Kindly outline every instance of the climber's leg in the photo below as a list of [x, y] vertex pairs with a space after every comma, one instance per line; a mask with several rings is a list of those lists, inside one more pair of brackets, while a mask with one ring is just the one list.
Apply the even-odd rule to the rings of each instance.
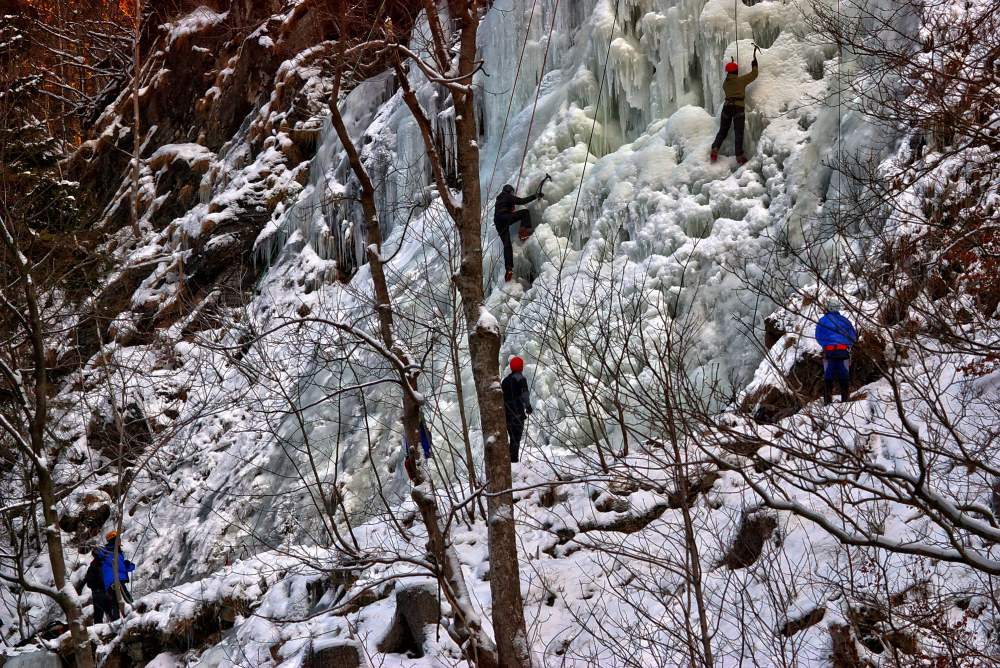
[[530, 235], [532, 228], [532, 223], [530, 213], [527, 209], [523, 209], [512, 214], [510, 227], [513, 228], [520, 224], [519, 238], [523, 241]]
[[735, 105], [724, 105], [721, 113], [720, 122], [720, 128], [716, 137], [712, 145], [712, 151], [715, 155], [728, 135], [730, 126], [733, 121]]
[[519, 452], [520, 442], [522, 437], [524, 424], [519, 416], [508, 416], [506, 423], [508, 434], [511, 463], [515, 463], [519, 462]]
[[825, 404], [832, 404], [832, 394], [834, 383], [836, 376], [836, 361], [824, 356], [823, 362], [824, 376], [824, 392], [823, 396]]
[[850, 367], [850, 363], [849, 359], [836, 360], [837, 370], [842, 402], [848, 402], [850, 399], [849, 383]]
[[513, 268], [513, 250], [510, 235], [510, 223], [501, 228], [498, 224], [497, 228], [498, 234], [502, 243], [503, 247], [504, 264], [506, 272], [511, 272]]
[[733, 123], [735, 131], [735, 151], [737, 158], [745, 157], [744, 146], [745, 112], [744, 108], [740, 107], [735, 108], [739, 111], [733, 115]]

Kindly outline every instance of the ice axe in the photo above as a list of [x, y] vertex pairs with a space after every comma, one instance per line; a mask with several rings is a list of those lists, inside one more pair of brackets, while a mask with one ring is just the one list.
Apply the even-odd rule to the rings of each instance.
[[551, 180], [551, 176], [547, 173], [546, 173], [543, 179], [540, 183], [535, 194], [540, 196], [542, 193], [542, 189], [547, 180]]

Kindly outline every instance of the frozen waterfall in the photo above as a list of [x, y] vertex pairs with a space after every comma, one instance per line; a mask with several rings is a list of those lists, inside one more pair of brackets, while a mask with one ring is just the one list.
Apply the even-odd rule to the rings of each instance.
[[[743, 282], [766, 262], [781, 262], [780, 244], [795, 244], [824, 224], [831, 174], [825, 163], [839, 145], [853, 151], [870, 140], [864, 120], [832, 105], [841, 73], [836, 51], [810, 41], [808, 5], [772, 0], [734, 6], [726, 0], [496, 0], [482, 22], [479, 39], [484, 66], [475, 83], [480, 91], [481, 167], [489, 306], [504, 328], [503, 355], [522, 355], [542, 420], [528, 427], [526, 453], [541, 445], [586, 447], [596, 435], [573, 416], [578, 394], [562, 380], [552, 334], [568, 335], [568, 351], [597, 384], [642, 383], [649, 369], [632, 369], [627, 377], [612, 378], [587, 360], [602, 354], [595, 344], [619, 320], [640, 317], [649, 338], [663, 336], [675, 319], [699, 323], [691, 332], [692, 378], [749, 380], [760, 358], [736, 321], [759, 324], [771, 305], [752, 302]], [[471, 450], [481, 458], [471, 373], [461, 359], [455, 365], [448, 343], [420, 322], [453, 322], [456, 315], [450, 280], [454, 259], [440, 241], [452, 234], [428, 173], [422, 138], [387, 74], [358, 85], [342, 103], [348, 127], [377, 183], [380, 222], [393, 258], [388, 271], [408, 335], [426, 359], [425, 382], [442, 463], [463, 459], [457, 384], [464, 389]], [[322, 336], [296, 370], [298, 381], [289, 395], [298, 409], [275, 428], [220, 451], [205, 488], [263, 489], [279, 494], [298, 489], [288, 477], [301, 467], [303, 438], [324, 455], [315, 473], [324, 483], [335, 479], [347, 509], [360, 515], [403, 498], [407, 484], [401, 463], [398, 399], [393, 392], [369, 387], [348, 402], [323, 402], [324, 392], [346, 377], [363, 386], [358, 369], [378, 366], [325, 354]], [[354, 184], [336, 134], [323, 131], [305, 189], [258, 238], [257, 253], [272, 264], [249, 314], [263, 324], [278, 314], [332, 312], [364, 322], [370, 315], [370, 278], [361, 260], [366, 241], [355, 233], [359, 213], [349, 202]], [[299, 490], [304, 501], [248, 507], [231, 495], [149, 512], [154, 525], [160, 512], [192, 516], [168, 518], [177, 527], [217, 524], [213, 539], [183, 545], [175, 569], [163, 568], [164, 582], [194, 577], [200, 564], [218, 563], [227, 548], [247, 541], [236, 520], [274, 538], [311, 533], [318, 503]], [[742, 71], [749, 69], [753, 42], [760, 44], [760, 77], [748, 91], [747, 144], [750, 163], [736, 170], [730, 138], [717, 165], [707, 159], [720, 108], [723, 63], [737, 56]], [[531, 191], [549, 174], [544, 200], [529, 207], [538, 230], [528, 242], [515, 245], [516, 280], [505, 284], [490, 202], [503, 184], [516, 182], [527, 140], [520, 191]], [[413, 73], [411, 79], [445, 139], [452, 113], [442, 92]], [[164, 553], [170, 537], [145, 542], [142, 553]]]

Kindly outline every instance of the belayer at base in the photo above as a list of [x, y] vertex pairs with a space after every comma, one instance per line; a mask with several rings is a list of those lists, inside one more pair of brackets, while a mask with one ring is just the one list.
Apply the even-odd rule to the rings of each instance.
[[504, 408], [510, 448], [511, 462], [515, 463], [519, 462], [519, 448], [527, 415], [532, 414], [529, 398], [529, 390], [527, 381], [523, 374], [523, 360], [519, 357], [513, 357], [510, 362], [511, 373], [504, 378], [501, 385], [504, 401]]
[[831, 404], [833, 387], [835, 380], [839, 384], [842, 402], [848, 402], [850, 398], [849, 386], [851, 350], [857, 339], [855, 329], [849, 320], [840, 313], [841, 304], [837, 298], [831, 297], [826, 302], [826, 314], [819, 320], [815, 329], [815, 338], [823, 350], [824, 382], [824, 404]]
[[[93, 593], [94, 624], [102, 624], [106, 615], [109, 621], [116, 621], [120, 617], [119, 598], [131, 604], [132, 600], [126, 585], [129, 580], [129, 574], [135, 567], [133, 563], [126, 559], [122, 553], [117, 531], [110, 531], [106, 536], [107, 544], [102, 548], [92, 550], [93, 559], [85, 576], [85, 583]], [[118, 580], [115, 579], [114, 554], [116, 543], [118, 543]]]

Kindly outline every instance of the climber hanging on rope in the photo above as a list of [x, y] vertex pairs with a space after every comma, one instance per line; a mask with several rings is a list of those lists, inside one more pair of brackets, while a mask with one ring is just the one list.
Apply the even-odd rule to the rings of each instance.
[[511, 373], [504, 378], [501, 384], [509, 443], [512, 464], [519, 462], [519, 447], [527, 415], [532, 415], [532, 410], [529, 398], [529, 390], [527, 381], [522, 373], [524, 363], [520, 357], [513, 357], [510, 362]]
[[756, 56], [758, 48], [755, 44], [751, 73], [742, 76], [738, 75], [739, 65], [733, 60], [725, 65], [727, 75], [722, 85], [726, 96], [720, 119], [720, 128], [711, 148], [711, 159], [714, 163], [718, 157], [718, 151], [729, 132], [730, 124], [735, 128], [735, 150], [738, 164], [743, 165], [748, 161], [744, 151], [745, 99], [747, 86], [758, 77], [758, 62]]
[[826, 313], [818, 322], [815, 329], [815, 338], [823, 350], [824, 382], [824, 404], [831, 404], [834, 381], [838, 381], [841, 392], [841, 402], [848, 402], [850, 398], [849, 388], [850, 366], [850, 352], [857, 339], [855, 329], [849, 320], [839, 312], [841, 307], [840, 302], [836, 297], [830, 297], [826, 304]]
[[496, 198], [494, 217], [494, 223], [503, 245], [505, 272], [505, 281], [510, 281], [513, 275], [513, 249], [510, 237], [510, 229], [516, 225], [520, 224], [519, 238], [524, 242], [532, 233], [532, 225], [529, 211], [525, 209], [515, 212], [515, 206], [528, 204], [543, 197], [541, 189], [535, 194], [527, 197], [516, 197], [514, 186], [506, 184]]

